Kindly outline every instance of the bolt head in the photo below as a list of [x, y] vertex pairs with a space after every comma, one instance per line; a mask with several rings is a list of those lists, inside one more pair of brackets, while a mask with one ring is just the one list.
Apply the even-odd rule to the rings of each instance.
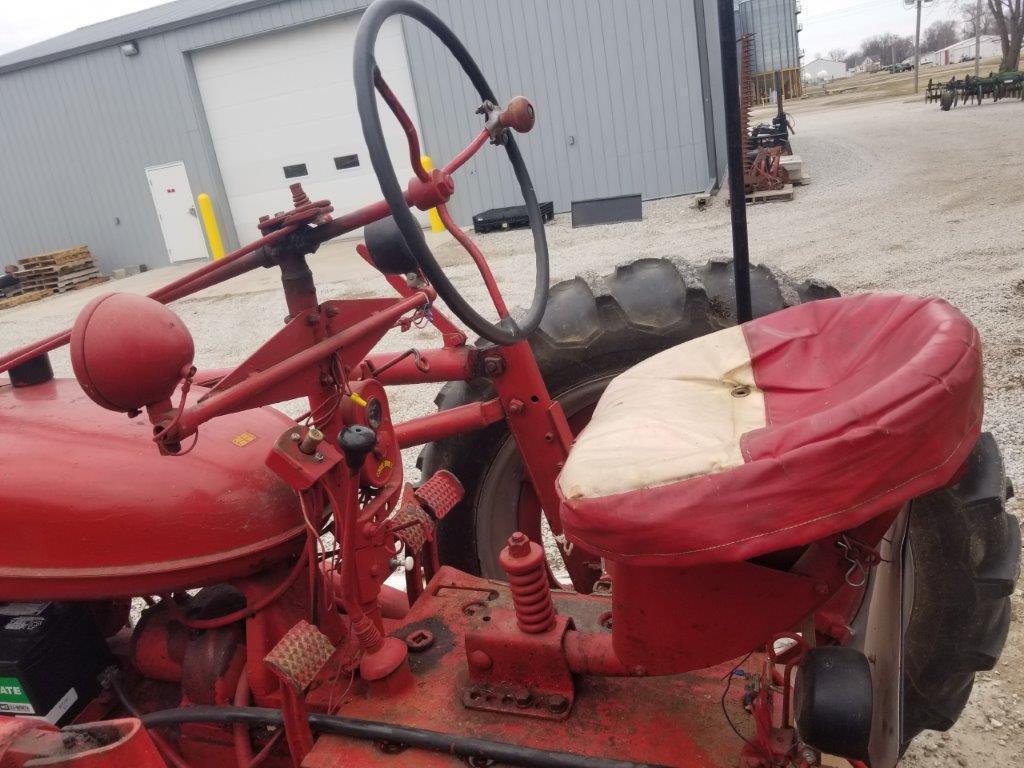
[[516, 688], [512, 693], [516, 706], [523, 708], [530, 706], [532, 704], [533, 698], [529, 690], [525, 688]]
[[519, 558], [529, 555], [530, 551], [530, 539], [523, 533], [517, 531], [510, 536], [508, 543], [509, 554], [513, 557]]
[[479, 649], [472, 651], [469, 655], [469, 662], [472, 667], [479, 670], [485, 670], [490, 669], [493, 664], [493, 661], [487, 653]]
[[568, 699], [564, 696], [559, 694], [555, 694], [548, 697], [546, 706], [550, 712], [558, 714], [566, 711], [569, 705]]

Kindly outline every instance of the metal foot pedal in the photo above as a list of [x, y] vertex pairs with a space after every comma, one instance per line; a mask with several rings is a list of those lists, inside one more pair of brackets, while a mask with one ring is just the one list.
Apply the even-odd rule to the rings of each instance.
[[314, 626], [305, 621], [300, 621], [291, 628], [265, 657], [264, 661], [274, 672], [281, 682], [282, 705], [285, 733], [293, 766], [299, 768], [304, 758], [312, 749], [314, 741], [308, 721], [308, 714], [304, 697], [306, 691], [336, 650], [329, 639]]
[[298, 692], [304, 692], [323, 668], [336, 649], [330, 641], [318, 628], [303, 620], [299, 622], [289, 630], [266, 656], [264, 660], [281, 680], [288, 683]]
[[446, 470], [439, 470], [425, 482], [415, 489], [414, 496], [437, 520], [441, 520], [463, 499], [465, 492], [463, 487], [457, 478], [450, 472]]

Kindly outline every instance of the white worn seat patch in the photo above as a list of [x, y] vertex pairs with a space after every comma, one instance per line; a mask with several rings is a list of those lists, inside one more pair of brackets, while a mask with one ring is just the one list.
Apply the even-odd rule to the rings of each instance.
[[767, 426], [763, 393], [755, 387], [750, 355], [741, 327], [737, 326], [706, 335], [664, 351], [632, 367], [613, 379], [603, 394], [588, 425], [577, 438], [558, 480], [564, 499], [592, 498], [659, 486], [736, 467], [745, 462], [739, 444], [744, 433]]

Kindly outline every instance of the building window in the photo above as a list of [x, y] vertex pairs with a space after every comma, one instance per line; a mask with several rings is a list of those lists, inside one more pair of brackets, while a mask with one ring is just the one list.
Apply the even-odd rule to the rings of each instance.
[[333, 158], [336, 169], [341, 170], [358, 167], [360, 164], [358, 154], [352, 154]]
[[283, 166], [283, 170], [285, 178], [293, 178], [302, 177], [308, 175], [307, 167], [305, 163]]

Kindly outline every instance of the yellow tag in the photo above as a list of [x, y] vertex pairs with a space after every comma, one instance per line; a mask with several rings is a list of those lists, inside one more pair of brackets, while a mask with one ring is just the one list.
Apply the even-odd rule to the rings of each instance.
[[376, 477], [380, 478], [383, 473], [387, 470], [393, 467], [393, 462], [388, 459], [384, 459], [378, 466], [376, 472]]
[[256, 435], [248, 432], [244, 432], [232, 438], [231, 442], [238, 447], [244, 447], [257, 439]]
[[367, 402], [358, 394], [354, 392], [349, 394], [349, 398], [356, 404], [361, 407], [366, 408]]

